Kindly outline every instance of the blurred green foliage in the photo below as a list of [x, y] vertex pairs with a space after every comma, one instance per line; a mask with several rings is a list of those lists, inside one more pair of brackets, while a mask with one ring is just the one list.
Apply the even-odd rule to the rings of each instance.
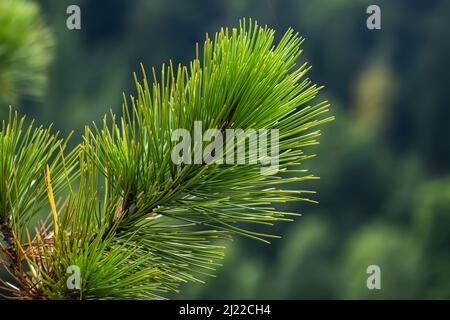
[[17, 104], [20, 97], [25, 96], [40, 97], [43, 93], [44, 88], [47, 77], [46, 70], [51, 59], [52, 53], [51, 47], [53, 42], [53, 39], [48, 28], [44, 26], [40, 15], [39, 8], [35, 3], [21, 0], [0, 0], [0, 101], [3, 110], [8, 104]]
[[[421, 247], [420, 242], [410, 234], [398, 228], [393, 228], [386, 225], [369, 225], [350, 238], [345, 249], [346, 254], [343, 258], [344, 262], [342, 266], [341, 276], [342, 286], [342, 294], [344, 298], [371, 298], [373, 297], [387, 299], [414, 298], [418, 296], [421, 283], [421, 277], [423, 274], [420, 269], [421, 255]], [[381, 273], [381, 290], [368, 291], [367, 287], [360, 285], [365, 283], [368, 276], [365, 269], [360, 266], [376, 265], [380, 267]]]
[[[305, 36], [304, 55], [313, 66], [311, 74], [314, 81], [324, 85], [338, 119], [326, 129], [320, 146], [314, 147], [321, 156], [313, 160], [313, 171], [322, 178], [313, 184], [321, 204], [291, 206], [288, 210], [306, 214], [294, 223], [279, 226], [275, 231], [284, 237], [269, 246], [242, 239], [228, 245], [226, 264], [207, 285], [188, 285], [177, 298], [425, 298], [450, 298], [450, 232], [450, 127], [447, 123], [450, 116], [446, 95], [450, 74], [450, 44], [447, 33], [450, 27], [450, 2], [443, 0], [412, 0], [386, 1], [352, 0], [269, 0], [211, 1], [139, 0], [135, 1], [39, 0], [42, 11], [56, 38], [56, 55], [49, 74], [50, 84], [43, 103], [31, 102], [26, 104], [26, 111], [43, 122], [53, 122], [65, 133], [76, 127], [79, 133], [84, 125], [100, 118], [110, 108], [117, 110], [121, 107], [121, 91], [131, 92], [132, 74], [142, 61], [147, 66], [159, 66], [170, 58], [176, 63], [187, 63], [194, 55], [192, 44], [203, 39], [205, 32], [213, 33], [221, 26], [237, 25], [239, 17], [251, 17], [282, 32], [290, 25]], [[65, 28], [66, 6], [77, 3], [82, 9], [82, 31], [72, 31]], [[371, 4], [380, 4], [382, 12], [382, 30], [370, 31], [366, 28], [366, 7]], [[381, 268], [381, 290], [367, 290], [367, 267], [373, 263]]]

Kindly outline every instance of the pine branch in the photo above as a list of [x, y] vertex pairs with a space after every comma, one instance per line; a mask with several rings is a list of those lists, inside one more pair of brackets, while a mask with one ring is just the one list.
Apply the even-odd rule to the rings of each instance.
[[[318, 136], [319, 132], [313, 132], [308, 136], [294, 137], [299, 133], [332, 119], [307, 121], [328, 111], [326, 103], [306, 108], [304, 113], [296, 113], [298, 106], [312, 99], [320, 89], [315, 86], [309, 86], [309, 80], [304, 80], [299, 86], [295, 83], [309, 70], [304, 65], [287, 77], [287, 72], [294, 66], [302, 40], [288, 31], [277, 48], [272, 47], [273, 30], [250, 26], [248, 32], [244, 24], [238, 32], [235, 28], [231, 37], [226, 29], [217, 35], [214, 50], [211, 41], [207, 39], [204, 46], [204, 70], [201, 69], [199, 56], [191, 64], [190, 76], [185, 68], [179, 67], [176, 74], [171, 64], [167, 69], [163, 68], [161, 78], [162, 88], [158, 83], [154, 72], [154, 82], [151, 93], [145, 73], [142, 86], [136, 79], [138, 99], [131, 98], [131, 115], [126, 101], [120, 129], [113, 116], [110, 130], [105, 118], [102, 130], [95, 127], [91, 141], [99, 151], [96, 162], [103, 174], [111, 180], [111, 184], [118, 182], [122, 184], [125, 218], [122, 228], [129, 228], [150, 215], [160, 214], [180, 219], [189, 223], [199, 223], [228, 230], [235, 228], [223, 225], [219, 226], [209, 219], [203, 222], [202, 210], [208, 210], [201, 205], [201, 213], [188, 218], [186, 213], [178, 214], [185, 205], [187, 196], [194, 196], [200, 204], [206, 193], [209, 208], [217, 191], [222, 191], [227, 197], [219, 196], [215, 201], [219, 208], [229, 205], [231, 210], [236, 207], [231, 203], [253, 195], [267, 195], [267, 199], [259, 199], [262, 203], [273, 202], [271, 193], [278, 197], [277, 192], [261, 192], [261, 187], [276, 184], [277, 178], [262, 179], [257, 168], [249, 166], [229, 166], [223, 169], [216, 166], [191, 165], [178, 168], [170, 163], [170, 131], [178, 126], [192, 129], [194, 120], [201, 120], [210, 127], [224, 129], [235, 127], [246, 129], [250, 127], [271, 129], [275, 124], [289, 141], [281, 146], [285, 161], [283, 171], [288, 172], [287, 167], [295, 165], [290, 159], [303, 160], [308, 156], [302, 156], [299, 147], [317, 143], [312, 139]], [[244, 193], [240, 192], [247, 182], [241, 178], [246, 175], [259, 187]], [[263, 210], [259, 216], [247, 216], [249, 221], [258, 221], [268, 212]], [[267, 116], [257, 119], [248, 117], [256, 110]], [[290, 195], [283, 196], [278, 201], [288, 201]], [[238, 62], [234, 52], [241, 50]], [[132, 215], [128, 210], [131, 203], [134, 204]], [[215, 183], [216, 192], [207, 187]], [[155, 164], [163, 164], [162, 168], [155, 168]], [[150, 167], [141, 166], [150, 162]], [[234, 229], [239, 233], [251, 234]], [[250, 83], [249, 77], [255, 77]], [[155, 137], [146, 139], [140, 137]]]
[[[23, 249], [22, 245], [28, 241], [28, 231], [32, 223], [46, 203], [46, 187], [43, 176], [45, 166], [49, 166], [55, 174], [55, 194], [60, 194], [65, 187], [66, 183], [76, 179], [76, 174], [72, 175], [76, 166], [75, 159], [78, 148], [65, 157], [63, 155], [68, 140], [58, 140], [57, 134], [51, 134], [51, 128], [45, 129], [41, 127], [34, 128], [33, 121], [27, 126], [25, 122], [25, 117], [19, 118], [17, 112], [13, 113], [10, 108], [8, 122], [3, 121], [0, 136], [0, 230], [4, 244], [0, 244], [0, 248], [6, 260], [2, 263], [7, 270], [20, 284], [23, 289], [30, 288], [27, 276], [22, 266], [24, 256], [20, 249]], [[17, 295], [28, 295], [28, 289], [22, 291], [18, 289]]]
[[[277, 204], [295, 201], [315, 202], [307, 197], [312, 191], [298, 190], [298, 183], [317, 178], [303, 169], [303, 162], [313, 156], [304, 153], [304, 149], [316, 143], [320, 132], [315, 128], [334, 119], [325, 116], [328, 111], [328, 102], [306, 105], [315, 98], [321, 88], [304, 78], [310, 68], [306, 64], [296, 67], [303, 39], [289, 29], [276, 46], [273, 29], [259, 27], [256, 23], [242, 21], [238, 29], [223, 29], [211, 40], [207, 35], [201, 58], [199, 52], [188, 67], [163, 66], [159, 80], [153, 69], [153, 83], [149, 83], [143, 67], [141, 83], [135, 74], [137, 97], [125, 97], [120, 119], [113, 113], [105, 117], [102, 124], [86, 128], [82, 144], [67, 156], [55, 150], [64, 144], [45, 134], [45, 139], [29, 129], [24, 140], [20, 137], [16, 118], [10, 120], [9, 129], [2, 131], [0, 148], [7, 150], [0, 155], [2, 177], [10, 177], [1, 187], [0, 206], [3, 222], [7, 212], [12, 212], [12, 230], [19, 235], [15, 245], [19, 259], [27, 268], [23, 272], [18, 296], [52, 299], [160, 299], [162, 293], [177, 291], [181, 283], [189, 281], [202, 282], [202, 278], [213, 273], [223, 257], [223, 249], [216, 241], [239, 235], [267, 242], [276, 236], [269, 233], [253, 231], [255, 225], [271, 226], [280, 221], [290, 221], [299, 214], [280, 211]], [[244, 142], [245, 163], [210, 163], [203, 159], [196, 163], [175, 163], [171, 156], [177, 141], [173, 141], [173, 131], [182, 128], [195, 137], [198, 123], [202, 125], [202, 133], [213, 128], [226, 135], [230, 129], [278, 131], [279, 135], [278, 174], [262, 174], [262, 162], [250, 163], [250, 145], [244, 136], [237, 139], [236, 144]], [[34, 204], [41, 204], [47, 192], [51, 211], [49, 222], [41, 222], [32, 239], [28, 231], [29, 223], [35, 215]], [[66, 286], [66, 269], [77, 265], [82, 275], [81, 288], [76, 291]], [[195, 148], [205, 149], [209, 142], [203, 141], [192, 145], [189, 156], [195, 158]], [[41, 152], [29, 152], [25, 150], [43, 150], [45, 145], [55, 156], [55, 160]], [[55, 195], [64, 190], [66, 195], [62, 204], [55, 203]], [[8, 170], [13, 170], [18, 177], [11, 178]], [[226, 148], [225, 157], [235, 148]], [[268, 147], [274, 147], [274, 142], [269, 140]], [[43, 180], [44, 168], [49, 164]], [[16, 141], [12, 147], [8, 140]]]

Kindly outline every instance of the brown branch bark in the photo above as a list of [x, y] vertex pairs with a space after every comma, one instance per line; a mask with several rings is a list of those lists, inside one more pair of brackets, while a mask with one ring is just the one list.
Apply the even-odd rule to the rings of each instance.
[[6, 218], [0, 216], [0, 231], [3, 235], [5, 244], [6, 244], [6, 248], [5, 248], [8, 254], [7, 258], [8, 258], [9, 262], [8, 266], [9, 266], [11, 270], [14, 270], [16, 266], [17, 266], [19, 262], [18, 259], [19, 259], [17, 251], [16, 242], [13, 233], [13, 229], [12, 231], [10, 216], [9, 216], [5, 219]]

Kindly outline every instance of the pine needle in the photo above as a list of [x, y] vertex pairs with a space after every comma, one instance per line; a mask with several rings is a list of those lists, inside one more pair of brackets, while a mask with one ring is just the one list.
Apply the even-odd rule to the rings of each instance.
[[48, 196], [51, 208], [51, 210], [53, 218], [53, 223], [55, 236], [57, 236], [59, 231], [58, 218], [55, 202], [54, 197], [52, 185], [51, 183], [50, 170], [49, 166], [47, 165], [46, 167], [45, 174]]

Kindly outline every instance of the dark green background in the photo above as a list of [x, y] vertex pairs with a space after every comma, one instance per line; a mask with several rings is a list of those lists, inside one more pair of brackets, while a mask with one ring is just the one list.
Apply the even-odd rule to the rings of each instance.
[[[300, 184], [298, 188], [310, 187], [318, 191], [319, 205], [301, 204], [289, 209], [305, 214], [294, 223], [278, 225], [274, 231], [284, 237], [268, 245], [244, 239], [229, 244], [223, 268], [205, 285], [187, 285], [176, 298], [271, 298], [279, 299], [318, 298], [450, 298], [450, 109], [448, 97], [450, 81], [450, 2], [433, 0], [366, 1], [362, 0], [270, 0], [207, 1], [143, 0], [100, 0], [90, 1], [40, 0], [43, 17], [53, 32], [56, 42], [46, 93], [40, 101], [23, 99], [15, 107], [46, 124], [52, 122], [64, 133], [76, 129], [74, 142], [78, 141], [84, 125], [97, 121], [111, 108], [117, 111], [121, 108], [122, 91], [131, 93], [133, 84], [132, 72], [138, 70], [140, 61], [148, 68], [173, 60], [185, 64], [194, 57], [196, 42], [202, 42], [206, 32], [213, 34], [220, 26], [236, 26], [241, 17], [253, 18], [276, 29], [279, 37], [290, 26], [306, 37], [303, 57], [314, 66], [310, 74], [313, 81], [326, 86], [321, 97], [330, 101], [337, 120], [325, 128], [321, 145], [309, 150], [320, 155], [304, 165], [322, 178], [309, 185]], [[82, 12], [82, 31], [71, 31], [66, 28], [66, 6], [78, 3]], [[382, 30], [371, 31], [366, 28], [366, 7], [371, 4], [379, 4], [382, 14]], [[372, 264], [380, 265], [382, 275], [382, 290], [369, 291], [366, 287], [366, 267]]]

